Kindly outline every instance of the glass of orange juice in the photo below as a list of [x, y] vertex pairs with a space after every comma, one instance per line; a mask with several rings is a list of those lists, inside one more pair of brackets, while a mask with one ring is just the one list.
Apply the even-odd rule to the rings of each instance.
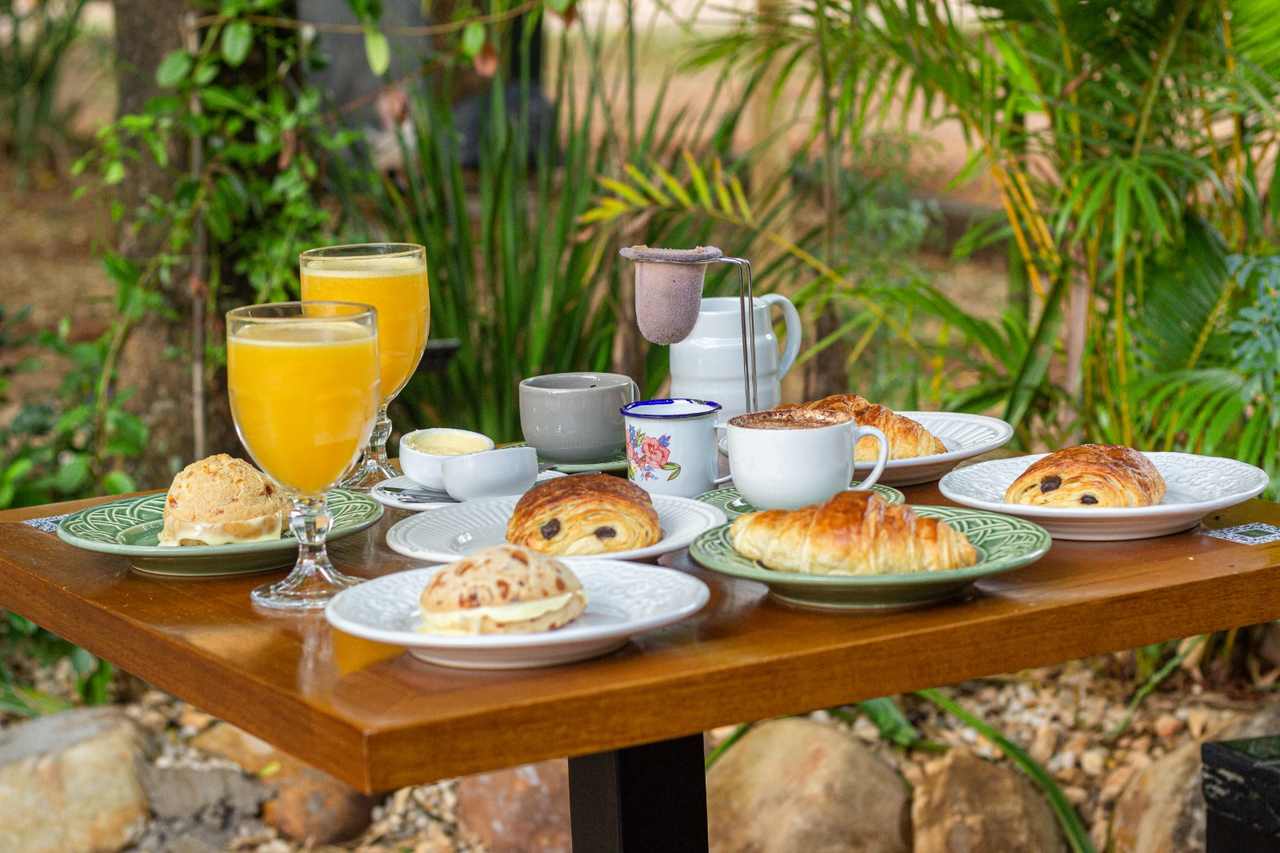
[[304, 302], [315, 300], [342, 300], [372, 305], [377, 309], [381, 371], [382, 397], [370, 442], [357, 466], [342, 482], [343, 487], [366, 490], [398, 473], [387, 465], [386, 444], [392, 430], [386, 409], [415, 371], [425, 350], [430, 324], [429, 285], [425, 249], [422, 245], [405, 243], [370, 243], [311, 249], [300, 255], [301, 296]]
[[227, 379], [231, 410], [239, 437], [256, 464], [285, 490], [292, 500], [289, 525], [300, 546], [294, 569], [284, 580], [253, 589], [252, 601], [267, 608], [306, 609], [322, 607], [335, 593], [359, 581], [338, 572], [327, 557], [325, 538], [331, 522], [324, 495], [353, 463], [368, 442], [381, 401], [377, 312], [372, 306], [345, 302], [320, 301], [265, 304], [235, 309], [227, 313]]

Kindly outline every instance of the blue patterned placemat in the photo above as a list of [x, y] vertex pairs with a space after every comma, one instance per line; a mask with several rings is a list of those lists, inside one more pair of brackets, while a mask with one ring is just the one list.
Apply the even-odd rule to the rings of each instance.
[[55, 534], [59, 523], [62, 519], [67, 518], [67, 514], [39, 518], [27, 519], [23, 523], [43, 532], [51, 534]]
[[1256, 522], [1225, 528], [1205, 531], [1206, 535], [1235, 543], [1255, 545], [1280, 541], [1280, 527], [1266, 523]]

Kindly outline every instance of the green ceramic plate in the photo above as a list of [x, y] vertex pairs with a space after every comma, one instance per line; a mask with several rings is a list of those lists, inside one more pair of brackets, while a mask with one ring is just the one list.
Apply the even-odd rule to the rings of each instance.
[[794, 574], [769, 570], [735, 552], [728, 539], [729, 524], [706, 531], [690, 547], [690, 556], [706, 568], [735, 577], [766, 583], [772, 596], [786, 604], [809, 609], [848, 611], [902, 609], [937, 602], [963, 593], [975, 580], [1028, 565], [1046, 554], [1051, 542], [1048, 532], [1036, 524], [1018, 518], [977, 510], [930, 506], [912, 506], [920, 516], [940, 518], [966, 535], [979, 552], [980, 562], [968, 568], [945, 571], [873, 576], [817, 575]]
[[[594, 462], [574, 463], [560, 463], [545, 459], [539, 454], [539, 464], [563, 473], [608, 472], [623, 471], [627, 469], [628, 463], [625, 450], [620, 450], [615, 457]], [[528, 446], [525, 441], [502, 445], [506, 447], [517, 447]]]
[[[740, 515], [750, 512], [757, 511], [755, 507], [744, 499], [735, 487], [725, 487], [706, 492], [698, 496], [697, 500], [707, 503], [722, 510], [731, 521]], [[870, 489], [889, 504], [902, 504], [905, 500], [903, 493], [891, 487], [877, 484]], [[852, 485], [857, 486], [859, 482], [855, 481]]]
[[[215, 546], [162, 547], [158, 545], [158, 537], [163, 525], [164, 492], [140, 497], [126, 498], [79, 511], [68, 516], [59, 523], [57, 533], [63, 541], [80, 548], [128, 557], [134, 568], [147, 573], [181, 577], [230, 575], [257, 572], [291, 565], [296, 558], [297, 542], [289, 532], [278, 540]], [[367, 495], [335, 488], [327, 493], [327, 502], [333, 517], [328, 538], [330, 542], [364, 529], [377, 522], [383, 512], [382, 506]]]

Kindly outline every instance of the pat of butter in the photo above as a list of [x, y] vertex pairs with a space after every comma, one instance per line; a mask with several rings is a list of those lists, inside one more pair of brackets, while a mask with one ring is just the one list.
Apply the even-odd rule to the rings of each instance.
[[409, 446], [420, 452], [436, 455], [460, 455], [488, 450], [490, 445], [487, 440], [477, 435], [462, 432], [448, 431], [441, 431], [417, 436], [411, 436], [408, 441]]
[[239, 536], [232, 536], [224, 532], [226, 525], [222, 523], [182, 522], [171, 522], [171, 530], [162, 530], [158, 538], [158, 545], [166, 547], [177, 547], [184, 541], [201, 542], [210, 546], [279, 540], [283, 531], [283, 514], [276, 513], [256, 520], [250, 519], [237, 522], [242, 528], [248, 528], [252, 524], [256, 524], [258, 530], [256, 534], [247, 532]]
[[462, 609], [445, 612], [424, 612], [418, 630], [423, 633], [472, 635], [480, 633], [481, 622], [486, 617], [499, 624], [507, 624], [535, 619], [563, 608], [577, 595], [585, 602], [585, 593], [579, 589], [571, 592], [539, 600], [502, 605]]

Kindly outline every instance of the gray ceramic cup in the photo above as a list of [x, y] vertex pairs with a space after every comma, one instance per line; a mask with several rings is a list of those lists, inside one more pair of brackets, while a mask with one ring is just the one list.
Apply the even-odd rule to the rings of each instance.
[[609, 373], [575, 372], [543, 375], [524, 379], [519, 386], [521, 426], [526, 442], [537, 450], [541, 458], [554, 462], [587, 463], [607, 461], [620, 456], [625, 445], [625, 430], [620, 408], [638, 397], [638, 389], [634, 381], [625, 375]]

